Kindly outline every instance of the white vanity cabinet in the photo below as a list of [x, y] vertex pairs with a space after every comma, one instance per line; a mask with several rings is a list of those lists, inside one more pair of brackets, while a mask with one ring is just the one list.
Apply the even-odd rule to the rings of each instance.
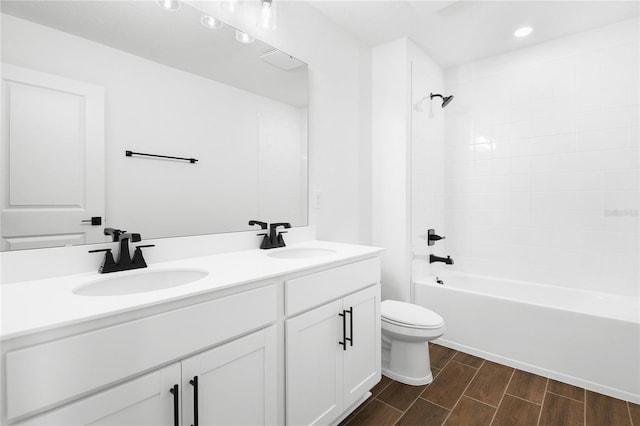
[[[223, 425], [272, 425], [277, 423], [277, 387], [276, 336], [275, 325], [191, 357], [71, 404], [18, 424], [34, 426], [82, 426], [87, 425], [136, 426]], [[198, 412], [196, 421], [196, 407]]]
[[[276, 380], [271, 376], [277, 372], [275, 332], [273, 323], [277, 320], [277, 291], [272, 284], [138, 319], [10, 351], [4, 354], [6, 389], [3, 422], [8, 418], [10, 424], [45, 411], [50, 415], [68, 416], [75, 421], [65, 421], [58, 424], [89, 424], [82, 415], [96, 397], [107, 409], [104, 416], [117, 415], [124, 420], [109, 424], [127, 424], [124, 416], [131, 410], [156, 425], [156, 419], [165, 419], [164, 410], [141, 413], [146, 409], [152, 409], [150, 398], [158, 403], [171, 396], [165, 380], [166, 374], [163, 369], [139, 379], [119, 384], [142, 373], [179, 362], [181, 374], [202, 375], [205, 388], [212, 386], [211, 380], [219, 380], [217, 395], [227, 397], [224, 409], [229, 410], [247, 403], [247, 395], [266, 407], [260, 414], [266, 423], [274, 423], [272, 398], [277, 392]], [[193, 398], [186, 377], [171, 378], [179, 387], [186, 409], [191, 411]], [[212, 416], [207, 410], [213, 405], [206, 403], [205, 418], [228, 418], [232, 413], [219, 411]], [[45, 416], [25, 424], [56, 425]], [[151, 379], [165, 387], [164, 396], [157, 386], [148, 384]], [[111, 402], [112, 395], [123, 398], [120, 404]], [[142, 390], [135, 384], [139, 380], [149, 387]], [[227, 380], [234, 373], [239, 373], [233, 383]], [[117, 387], [95, 393], [113, 384]], [[236, 415], [241, 417], [247, 414], [241, 409]], [[261, 329], [253, 334], [236, 338]], [[205, 398], [212, 394], [207, 390]], [[235, 397], [236, 404], [229, 403]]]
[[[286, 320], [286, 348], [287, 354], [286, 377], [286, 413], [287, 425], [331, 424], [363, 398], [380, 379], [381, 354], [379, 265], [377, 258], [354, 263], [285, 282], [287, 311], [295, 312], [325, 302], [320, 306]], [[306, 298], [297, 292], [308, 288]], [[324, 301], [336, 297], [340, 298], [328, 302]]]
[[[31, 418], [18, 424], [25, 426], [83, 426], [87, 425], [152, 426], [175, 426], [174, 419], [174, 396], [170, 391], [175, 384], [179, 384], [181, 379], [180, 364], [176, 363], [169, 366], [98, 393], [42, 415]], [[180, 391], [176, 402], [180, 405]]]
[[[277, 425], [277, 343], [275, 325], [266, 329], [182, 361], [182, 425]], [[198, 422], [195, 422], [196, 416], [196, 406]]]

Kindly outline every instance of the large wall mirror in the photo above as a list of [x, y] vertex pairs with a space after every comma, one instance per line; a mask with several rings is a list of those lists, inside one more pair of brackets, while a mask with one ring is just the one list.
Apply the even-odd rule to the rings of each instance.
[[[166, 10], [154, 1], [1, 1], [2, 58], [2, 119], [1, 250], [11, 250], [93, 243], [109, 241], [102, 231], [106, 226], [140, 233], [144, 239], [249, 230], [249, 219], [307, 225], [307, 98], [308, 65], [262, 42], [240, 43], [235, 29], [206, 19], [201, 12], [185, 4], [175, 11]], [[139, 155], [126, 156], [127, 152], [183, 158], [187, 160]]]

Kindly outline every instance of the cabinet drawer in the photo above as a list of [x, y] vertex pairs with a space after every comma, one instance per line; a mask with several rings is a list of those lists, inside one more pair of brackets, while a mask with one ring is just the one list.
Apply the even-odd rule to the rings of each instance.
[[290, 316], [303, 311], [341, 297], [365, 287], [380, 282], [380, 261], [377, 257], [311, 274], [285, 281], [285, 303], [286, 315]]
[[275, 321], [277, 301], [275, 287], [272, 285], [205, 302], [141, 319], [6, 353], [6, 403], [8, 419], [12, 419], [65, 402], [98, 388], [161, 365], [220, 342]]

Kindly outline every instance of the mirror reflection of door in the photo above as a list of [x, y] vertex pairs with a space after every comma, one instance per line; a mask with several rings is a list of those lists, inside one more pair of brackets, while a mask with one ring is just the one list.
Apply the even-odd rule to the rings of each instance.
[[93, 243], [106, 241], [102, 232], [103, 226], [90, 224], [91, 217], [101, 217], [104, 221], [105, 201], [104, 131], [104, 89], [98, 86], [7, 64], [2, 65], [2, 201], [0, 250], [9, 250]]

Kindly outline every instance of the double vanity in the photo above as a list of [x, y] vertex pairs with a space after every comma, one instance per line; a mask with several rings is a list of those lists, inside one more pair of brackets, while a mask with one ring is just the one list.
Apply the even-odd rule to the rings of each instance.
[[2, 425], [64, 425], [109, 424], [127, 425], [336, 424], [370, 395], [369, 391], [380, 379], [380, 266], [377, 248], [309, 240], [281, 249], [238, 251], [164, 262], [150, 262], [149, 268], [103, 275], [93, 272], [2, 285]]

